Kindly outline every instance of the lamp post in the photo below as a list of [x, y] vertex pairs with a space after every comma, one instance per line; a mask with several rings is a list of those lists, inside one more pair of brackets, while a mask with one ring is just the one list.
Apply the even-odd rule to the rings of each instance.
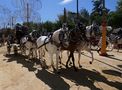
[[106, 16], [107, 12], [106, 14], [105, 4], [105, 0], [102, 0], [103, 7], [102, 10], [103, 13], [102, 18], [102, 41], [101, 52], [100, 50], [101, 54], [99, 55], [103, 56], [106, 56], [107, 55], [106, 50]]

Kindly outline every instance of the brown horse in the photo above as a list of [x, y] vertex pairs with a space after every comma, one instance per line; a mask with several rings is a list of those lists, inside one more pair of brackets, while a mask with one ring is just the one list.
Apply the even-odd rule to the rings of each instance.
[[55, 38], [57, 37], [58, 39], [57, 35], [57, 33], [60, 33], [60, 30], [59, 32], [55, 31], [52, 36], [52, 41], [55, 42], [59, 43], [57, 44], [59, 45], [56, 44], [59, 49], [57, 49], [61, 51], [62, 50], [68, 50], [70, 53], [68, 57], [68, 59], [66, 63], [66, 67], [68, 68], [68, 63], [69, 65], [70, 58], [72, 58], [73, 66], [75, 70], [77, 70], [75, 66], [74, 59], [75, 61], [74, 56], [74, 51], [75, 51], [82, 45], [84, 41], [87, 42], [89, 42], [86, 37], [85, 30], [85, 26], [83, 24], [79, 23], [76, 28], [69, 31], [69, 35], [67, 35], [68, 41], [69, 42], [67, 48], [66, 46], [62, 46], [64, 45], [57, 42], [59, 42], [61, 41], [57, 41], [55, 40], [60, 40]]

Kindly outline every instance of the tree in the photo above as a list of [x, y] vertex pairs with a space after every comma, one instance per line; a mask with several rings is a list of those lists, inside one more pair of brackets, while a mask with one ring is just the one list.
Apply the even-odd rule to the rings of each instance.
[[88, 25], [89, 24], [90, 16], [87, 10], [85, 9], [81, 9], [80, 12], [80, 21], [81, 21], [86, 25]]
[[[67, 16], [66, 14], [67, 18], [67, 21], [66, 21], [68, 25], [69, 30], [70, 29], [74, 28], [77, 21], [76, 22], [77, 18], [77, 14], [75, 12], [67, 11]], [[89, 23], [89, 14], [87, 10], [85, 9], [81, 9], [79, 14], [79, 18], [80, 22], [84, 23], [86, 25], [90, 24]], [[64, 15], [59, 15], [58, 17], [58, 21], [57, 22], [59, 27], [61, 27], [61, 26], [64, 22]]]
[[24, 22], [40, 22], [41, 18], [39, 13], [38, 10], [39, 10], [43, 7], [42, 6], [41, 0], [11, 0], [11, 1], [13, 5], [14, 6], [15, 6], [18, 12], [17, 13], [19, 16], [23, 21]]
[[122, 21], [121, 23], [122, 19], [122, 0], [118, 0], [116, 10], [115, 12], [110, 12], [108, 16], [108, 25], [110, 25], [114, 27], [115, 28], [122, 27]]
[[44, 31], [45, 30], [48, 32], [50, 32], [54, 30], [54, 24], [52, 22], [48, 21], [47, 21], [44, 23], [43, 24]]
[[108, 15], [109, 9], [103, 7], [103, 0], [92, 0], [93, 4], [94, 7], [93, 7], [91, 15], [91, 22], [94, 21], [100, 25], [102, 20], [102, 17], [101, 17], [103, 13], [103, 8], [105, 10]]
[[102, 13], [102, 0], [92, 0], [94, 8], [92, 9], [92, 13], [95, 13], [101, 15]]
[[118, 11], [122, 11], [122, 0], [118, 0], [117, 5], [118, 3], [117, 10]]

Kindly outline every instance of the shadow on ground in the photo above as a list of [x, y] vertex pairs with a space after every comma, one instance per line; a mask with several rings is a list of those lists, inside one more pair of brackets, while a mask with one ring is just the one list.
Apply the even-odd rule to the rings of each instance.
[[65, 82], [63, 78], [59, 77], [61, 76], [54, 73], [52, 73], [46, 70], [42, 69], [41, 71], [40, 69], [36, 75], [37, 77], [38, 78], [46, 84], [52, 89], [50, 90], [69, 90], [70, 87], [68, 83]]
[[61, 69], [61, 76], [68, 79], [73, 82], [77, 84], [75, 85], [81, 85], [87, 87], [88, 87], [92, 90], [100, 90], [104, 89], [101, 87], [99, 88], [94, 85], [95, 81], [97, 83], [98, 82], [102, 82], [112, 87], [114, 87], [120, 90], [122, 87], [122, 83], [116, 81], [112, 82], [113, 81], [108, 81], [106, 77], [102, 75], [98, 72], [95, 70], [90, 71], [90, 70], [85, 69], [81, 69], [77, 72], [75, 72], [71, 69]]
[[[78, 70], [78, 72], [75, 72], [73, 68], [72, 67], [67, 69], [64, 68], [60, 69], [60, 73], [61, 72], [59, 75], [51, 72], [48, 70], [43, 69], [41, 70], [37, 70], [39, 71], [35, 74], [37, 78], [44, 82], [47, 85], [53, 90], [68, 90], [72, 87], [62, 78], [65, 78], [69, 80], [74, 83], [75, 83], [76, 86], [82, 86], [90, 88], [92, 90], [101, 90], [104, 88], [100, 87], [96, 87], [94, 83], [101, 82], [102, 82], [112, 87], [116, 87], [114, 88], [121, 90], [122, 86], [122, 83], [121, 82], [113, 81], [108, 81], [107, 78], [100, 73], [95, 70], [89, 71], [91, 70], [83, 69], [83, 68]], [[9, 62], [16, 61], [18, 63], [24, 65], [22, 66], [28, 68], [29, 71], [34, 71], [38, 69], [33, 67], [35, 62], [38, 64], [41, 62], [37, 60], [31, 61], [26, 61], [27, 57], [17, 54], [19, 55], [11, 55], [7, 56], [9, 59], [5, 61]], [[106, 74], [106, 71], [102, 71], [105, 72]]]
[[112, 59], [120, 61], [122, 61], [122, 59], [119, 59], [117, 58], [113, 55], [108, 55], [105, 57]]
[[103, 73], [115, 76], [117, 76], [121, 77], [122, 72], [121, 74], [120, 72], [113, 70], [102, 70]]
[[122, 65], [116, 65], [121, 68], [122, 68]]
[[13, 54], [9, 54], [11, 55], [5, 55], [8, 59], [5, 60], [8, 62], [16, 61], [18, 65], [19, 64], [22, 64], [22, 66], [28, 68], [29, 71], [35, 71], [37, 69], [35, 68], [34, 67], [35, 64], [40, 64], [40, 61], [38, 60], [29, 60], [28, 61], [27, 56], [24, 56], [20, 54], [15, 54], [17, 55]]
[[[95, 61], [96, 59], [96, 61], [106, 65], [119, 71], [122, 72], [122, 70], [120, 68], [116, 67], [115, 66], [105, 62], [101, 60], [97, 59], [94, 58]], [[84, 54], [85, 53], [80, 53], [83, 55], [87, 57], [92, 58], [92, 57], [89, 56]], [[110, 58], [113, 59], [121, 61], [121, 59], [115, 58]], [[110, 56], [114, 56], [112, 55], [107, 55]], [[105, 57], [106, 57], [106, 56], [105, 55]], [[120, 66], [121, 66], [121, 65], [120, 64]]]
[[37, 75], [36, 73], [37, 78], [38, 78], [46, 84], [50, 86], [53, 90], [70, 90], [68, 89], [72, 87], [73, 86], [69, 86], [62, 78], [62, 77], [67, 79], [74, 83], [75, 83], [76, 86], [82, 86], [90, 88], [92, 90], [103, 90], [103, 88], [98, 86], [97, 88], [95, 85], [95, 83], [101, 82], [106, 84], [112, 87], [114, 87], [119, 90], [122, 88], [122, 83], [120, 82], [115, 81], [111, 81], [107, 80], [107, 78], [95, 70], [89, 71], [91, 70], [83, 69], [79, 69], [78, 72], [76, 72], [72, 69], [74, 68], [69, 68], [67, 69], [64, 68], [60, 69], [60, 71], [61, 73], [59, 75], [55, 74], [43, 69], [38, 71]]
[[38, 70], [38, 73], [35, 74], [37, 78], [41, 80], [42, 81], [52, 89], [50, 90], [69, 90], [70, 86], [57, 74], [53, 73], [50, 72], [45, 69], [41, 68], [41, 70], [39, 70], [36, 68], [34, 68], [34, 63], [39, 64], [40, 64], [40, 61], [38, 60], [33, 60], [29, 61], [25, 60], [27, 59], [27, 57], [19, 54], [16, 55], [12, 54], [11, 55], [7, 55], [5, 56], [9, 59], [4, 60], [9, 63], [9, 62], [16, 61], [18, 65], [19, 64], [22, 64], [23, 67], [28, 68], [29, 71], [33, 71], [33, 72], [37, 70]]

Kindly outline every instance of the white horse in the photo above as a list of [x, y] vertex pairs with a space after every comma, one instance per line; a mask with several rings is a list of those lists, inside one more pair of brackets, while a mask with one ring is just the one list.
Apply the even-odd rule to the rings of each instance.
[[32, 55], [32, 58], [36, 58], [37, 56], [36, 47], [36, 43], [33, 42], [29, 40], [29, 37], [25, 37], [27, 36], [23, 37], [22, 37], [20, 41], [20, 44], [21, 54], [25, 54], [26, 56], [26, 50], [28, 50], [28, 54], [29, 52], [28, 57], [30, 59]]
[[109, 38], [111, 45], [111, 52], [114, 48], [114, 46], [116, 46], [119, 52], [119, 48], [121, 48], [122, 46], [122, 37], [118, 36], [120, 35], [111, 34], [110, 33]]
[[96, 37], [97, 34], [97, 37], [100, 33], [100, 29], [98, 25], [88, 25], [90, 26], [86, 26], [86, 34], [87, 38], [94, 37], [92, 36]]
[[47, 51], [51, 60], [51, 65], [55, 71], [54, 61], [53, 63], [53, 57], [55, 53], [56, 55], [56, 70], [58, 73], [58, 69], [59, 55], [58, 57], [59, 53], [57, 49], [59, 49], [55, 46], [57, 45], [52, 44], [50, 40], [50, 37], [48, 36], [41, 36], [36, 40], [38, 41], [36, 41], [39, 55], [39, 59], [43, 59], [43, 55], [42, 54], [44, 50], [44, 52]]

